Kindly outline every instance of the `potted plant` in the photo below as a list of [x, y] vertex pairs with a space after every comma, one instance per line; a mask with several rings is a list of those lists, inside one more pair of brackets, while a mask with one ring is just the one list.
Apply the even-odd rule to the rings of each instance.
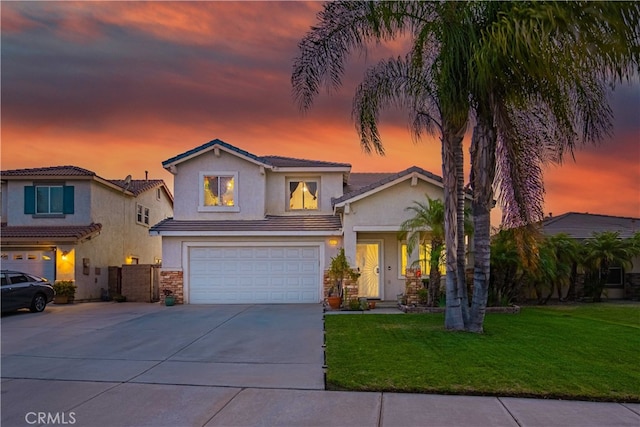
[[175, 303], [175, 297], [172, 290], [164, 288], [163, 293], [165, 296], [165, 305], [168, 306], [173, 306]]
[[327, 299], [329, 304], [332, 309], [337, 309], [341, 307], [344, 297], [344, 280], [347, 279], [356, 280], [361, 275], [357, 271], [350, 266], [345, 253], [344, 248], [340, 248], [339, 252], [336, 256], [331, 258], [330, 268], [328, 269], [329, 276], [333, 284], [329, 290]]
[[61, 280], [54, 282], [53, 287], [55, 292], [54, 303], [59, 304], [63, 304], [72, 303], [74, 299], [75, 295], [76, 288], [77, 288], [74, 284], [73, 280]]

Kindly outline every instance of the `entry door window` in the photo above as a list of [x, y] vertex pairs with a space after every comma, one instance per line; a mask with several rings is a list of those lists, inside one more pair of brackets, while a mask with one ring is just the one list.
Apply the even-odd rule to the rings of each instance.
[[356, 246], [356, 266], [361, 274], [358, 280], [359, 290], [359, 295], [371, 298], [380, 298], [380, 243], [358, 243]]

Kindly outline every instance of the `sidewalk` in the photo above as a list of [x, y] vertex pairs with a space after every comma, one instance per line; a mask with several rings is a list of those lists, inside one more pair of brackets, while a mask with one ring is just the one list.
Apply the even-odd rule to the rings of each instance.
[[375, 393], [288, 389], [270, 389], [142, 383], [134, 381], [119, 383], [107, 382], [18, 379], [2, 379], [3, 402], [2, 425], [7, 427], [32, 425], [40, 412], [58, 420], [41, 424], [66, 424], [87, 427], [163, 426], [172, 427], [252, 426], [421, 427], [425, 426], [506, 427], [637, 427], [640, 423], [640, 404], [628, 404], [487, 397], [428, 395], [424, 394]]

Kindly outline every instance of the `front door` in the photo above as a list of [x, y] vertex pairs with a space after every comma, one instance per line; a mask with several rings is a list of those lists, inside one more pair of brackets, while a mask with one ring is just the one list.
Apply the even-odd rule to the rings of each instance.
[[380, 257], [381, 253], [380, 248], [381, 246], [379, 242], [373, 242], [371, 243], [357, 243], [356, 248], [356, 266], [361, 274], [358, 281], [359, 285], [359, 295], [368, 298], [380, 298], [381, 293], [380, 288]]

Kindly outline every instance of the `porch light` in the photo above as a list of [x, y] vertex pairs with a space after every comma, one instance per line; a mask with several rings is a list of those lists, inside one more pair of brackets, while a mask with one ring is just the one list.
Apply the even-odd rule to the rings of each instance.
[[330, 246], [337, 246], [338, 242], [338, 239], [334, 238], [330, 238], [328, 242]]

